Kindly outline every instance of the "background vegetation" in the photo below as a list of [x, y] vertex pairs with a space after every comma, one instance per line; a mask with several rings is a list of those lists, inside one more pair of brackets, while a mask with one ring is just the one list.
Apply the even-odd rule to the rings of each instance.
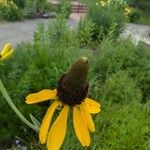
[[[136, 46], [129, 40], [122, 40], [118, 39], [119, 32], [124, 28], [123, 12], [122, 9], [118, 12], [118, 7], [111, 6], [107, 8], [98, 7], [97, 5], [89, 5], [89, 11], [86, 17], [80, 21], [78, 26], [73, 29], [68, 28], [66, 17], [66, 14], [70, 11], [67, 2], [61, 9], [59, 14], [54, 22], [49, 24], [47, 29], [43, 24], [39, 24], [34, 35], [34, 39], [33, 43], [22, 43], [15, 48], [15, 52], [11, 58], [5, 61], [3, 65], [0, 66], [0, 75], [6, 88], [14, 103], [26, 118], [30, 119], [29, 116], [30, 113], [40, 121], [41, 121], [50, 103], [50, 102], [32, 105], [25, 104], [25, 97], [30, 93], [36, 92], [42, 89], [49, 88], [53, 89], [57, 87], [57, 82], [62, 75], [75, 60], [81, 56], [85, 56], [89, 58], [90, 62], [90, 68], [88, 76], [89, 88], [88, 96], [100, 102], [102, 106], [102, 111], [93, 117], [96, 127], [96, 132], [91, 134], [92, 142], [91, 146], [84, 149], [95, 150], [101, 149], [104, 150], [108, 149], [113, 150], [150, 150], [150, 95], [150, 46], [142, 42], [141, 42]], [[10, 148], [13, 150], [18, 149], [22, 146], [26, 146], [28, 149], [35, 150], [39, 150], [44, 149], [44, 146], [39, 144], [38, 138], [38, 134], [33, 131], [21, 122], [8, 105], [0, 93], [0, 145], [0, 149], [5, 149]], [[83, 149], [75, 136], [72, 124], [72, 118], [70, 114], [68, 121], [68, 128], [66, 138], [62, 148], [64, 150], [78, 150]], [[22, 8], [32, 10], [30, 3], [15, 0], [15, 5]], [[37, 10], [42, 10], [44, 5], [39, 2], [39, 6]]]
[[50, 3], [49, 3], [45, 0], [0, 0], [0, 19], [3, 20], [13, 21], [20, 20], [28, 18], [35, 18], [40, 17], [45, 13], [47, 13], [51, 11], [54, 11], [54, 9]]
[[134, 8], [137, 8], [139, 12], [139, 16], [140, 15], [138, 22], [137, 20], [137, 23], [146, 25], [150, 25], [150, 16], [149, 18], [150, 10], [150, 5], [149, 0], [141, 0], [143, 1], [139, 0], [127, 0], [128, 3], [132, 6], [134, 6]]
[[[51, 23], [47, 30], [43, 24], [39, 24], [34, 35], [34, 44], [27, 43], [18, 45], [12, 58], [4, 62], [4, 64], [1, 68], [1, 77], [11, 97], [18, 108], [28, 119], [30, 113], [36, 117], [40, 121], [41, 121], [49, 105], [49, 102], [33, 105], [29, 105], [25, 104], [25, 97], [30, 93], [36, 92], [45, 88], [56, 88], [58, 80], [61, 76], [76, 59], [81, 56], [87, 56], [90, 60], [90, 67], [88, 79], [90, 86], [88, 96], [100, 102], [102, 106], [102, 111], [97, 115], [94, 118], [96, 125], [96, 133], [91, 135], [92, 139], [92, 145], [89, 149], [93, 150], [102, 149], [150, 149], [150, 142], [149, 138], [150, 134], [150, 97], [149, 93], [150, 89], [150, 57], [149, 46], [141, 42], [137, 47], [129, 40], [120, 40], [114, 41], [110, 35], [105, 36], [100, 43], [95, 44], [95, 50], [90, 46], [81, 46], [81, 42], [79, 38], [79, 29], [77, 28], [72, 30], [68, 29], [64, 15], [59, 15], [55, 22]], [[3, 148], [5, 143], [19, 138], [20, 144], [27, 146], [30, 149], [42, 149], [42, 145], [39, 144], [37, 135], [21, 122], [11, 110], [1, 95], [0, 96], [1, 101], [0, 108], [0, 117], [2, 121], [0, 125], [0, 138]], [[68, 121], [68, 130], [65, 142], [62, 149], [82, 149], [74, 134], [71, 118]], [[89, 26], [89, 21], [85, 22], [85, 26]], [[14, 143], [14, 149], [16, 146], [15, 141]], [[11, 116], [9, 120], [7, 116]]]

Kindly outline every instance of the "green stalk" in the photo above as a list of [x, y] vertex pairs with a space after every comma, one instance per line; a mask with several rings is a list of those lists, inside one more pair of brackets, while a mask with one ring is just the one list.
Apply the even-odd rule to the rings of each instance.
[[17, 108], [12, 101], [7, 92], [0, 78], [0, 90], [2, 93], [2, 94], [6, 100], [9, 105], [12, 109], [23, 122], [28, 126], [34, 130], [38, 132], [39, 130], [39, 128], [35, 126], [24, 117]]

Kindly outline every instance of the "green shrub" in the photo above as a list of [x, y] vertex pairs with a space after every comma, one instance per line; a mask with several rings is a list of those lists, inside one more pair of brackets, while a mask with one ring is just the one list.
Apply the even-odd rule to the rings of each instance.
[[92, 41], [93, 43], [93, 38], [92, 38], [94, 34], [95, 26], [95, 24], [91, 21], [86, 18], [82, 19], [81, 19], [78, 26], [78, 35], [81, 48], [83, 46], [87, 46], [91, 45]]
[[[136, 66], [138, 66], [138, 62], [137, 50], [135, 46], [129, 41], [124, 41], [114, 42], [107, 39], [106, 39], [102, 41], [100, 46], [95, 56], [96, 57], [95, 62], [93, 68], [94, 72], [97, 73], [100, 78], [101, 78], [104, 82], [107, 76], [117, 72], [117, 71], [122, 70], [128, 70], [132, 73], [135, 71], [136, 71]], [[135, 69], [134, 71], [133, 68]]]
[[23, 10], [23, 17], [26, 18], [30, 18], [28, 19], [35, 18], [37, 15], [37, 8], [36, 1], [34, 0], [35, 1], [28, 0], [27, 2], [26, 0], [25, 8]]
[[7, 1], [0, 1], [0, 18], [5, 20], [12, 21], [20, 20], [21, 18], [21, 14], [22, 16], [21, 11], [16, 4], [12, 1], [5, 0]]
[[103, 7], [99, 5], [96, 5], [96, 1], [88, 3], [87, 2], [88, 8], [88, 15], [87, 13], [88, 18], [90, 18], [96, 26], [95, 29], [93, 39], [101, 40], [103, 37], [103, 35], [107, 35], [112, 28], [113, 26], [114, 30], [114, 34], [113, 32], [114, 38], [116, 38], [122, 30], [123, 26], [124, 26], [125, 18], [122, 10], [117, 7], [115, 6], [117, 5], [110, 5], [107, 7]]
[[25, 0], [13, 0], [14, 4], [15, 2], [18, 7], [23, 9], [25, 6]]
[[141, 13], [139, 9], [138, 8], [130, 7], [132, 8], [128, 7], [132, 10], [128, 12], [130, 13], [127, 14], [127, 17], [130, 23], [131, 22], [134, 23], [132, 22], [137, 22], [140, 18]]
[[51, 4], [45, 0], [27, 0], [25, 4], [25, 8], [23, 10], [23, 14], [24, 18], [32, 18], [41, 17], [43, 14], [48, 12], [51, 11]]
[[8, 0], [4, 1], [0, 1], [0, 18], [6, 20], [14, 21], [26, 18], [32, 18], [41, 17], [43, 14], [48, 12], [51, 11], [51, 4], [45, 0], [26, 0], [28, 1], [22, 0]]
[[97, 74], [97, 77], [103, 85], [108, 77], [112, 75], [117, 73], [119, 70], [125, 71], [128, 73], [129, 77], [133, 78], [136, 82], [138, 87], [142, 90], [143, 94], [143, 101], [145, 101], [149, 99], [149, 92], [148, 92], [150, 88], [149, 80], [150, 72], [149, 70], [150, 66], [150, 61], [149, 56], [150, 54], [147, 48], [145, 47], [144, 46], [141, 50], [137, 48], [129, 41], [122, 41], [114, 42], [107, 39], [106, 39], [102, 41], [100, 46], [95, 56], [95, 58], [93, 64], [93, 70], [94, 74]]
[[48, 30], [49, 40], [55, 41], [54, 42], [54, 43], [58, 41], [61, 42], [59, 41], [66, 39], [64, 38], [68, 38], [69, 31], [68, 27], [66, 23], [65, 16], [64, 14], [59, 14], [56, 19], [57, 20], [52, 23], [54, 24], [50, 24]]
[[58, 12], [62, 14], [64, 14], [65, 18], [68, 18], [70, 16], [71, 12], [71, 0], [60, 0], [60, 7], [58, 8]]
[[47, 30], [45, 28], [42, 24], [38, 26], [38, 30], [35, 32], [34, 37], [34, 42], [37, 43], [39, 43], [38, 42], [42, 44], [45, 43], [50, 46], [53, 47], [58, 47], [58, 43], [60, 47], [66, 47], [71, 49], [76, 47], [78, 50], [79, 46], [78, 41], [76, 30], [77, 29], [70, 30], [68, 27], [67, 22], [65, 18], [64, 14], [59, 14], [56, 19], [55, 21], [54, 19], [53, 23], [50, 23]]

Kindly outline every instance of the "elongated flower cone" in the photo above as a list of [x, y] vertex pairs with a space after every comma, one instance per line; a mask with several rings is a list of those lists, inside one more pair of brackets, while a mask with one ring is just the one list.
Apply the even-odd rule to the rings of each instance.
[[82, 57], [78, 59], [71, 67], [65, 75], [62, 81], [62, 84], [69, 84], [70, 87], [71, 85], [74, 89], [74, 86], [76, 89], [77, 85], [79, 87], [83, 85], [83, 83], [84, 85], [87, 79], [87, 75], [89, 68], [89, 61], [86, 57]]
[[[94, 122], [92, 118], [92, 114], [95, 114], [100, 112], [101, 111], [100, 107], [101, 107], [99, 103], [95, 101], [90, 98], [87, 98], [88, 86], [87, 79], [87, 75], [89, 67], [89, 62], [87, 58], [85, 57], [80, 57], [70, 68], [59, 80], [57, 89], [52, 90], [50, 89], [44, 89], [39, 92], [31, 94], [29, 94], [26, 98], [26, 103], [31, 104], [42, 102], [42, 101], [53, 100], [53, 102], [49, 107], [47, 112], [41, 124], [39, 133], [39, 137], [41, 144], [47, 143], [47, 149], [50, 150], [59, 150], [62, 145], [66, 135], [68, 118], [68, 114], [70, 110], [74, 110], [72, 112], [73, 124], [75, 133], [82, 146], [86, 147], [90, 146], [91, 140], [89, 131], [94, 132], [95, 132], [95, 127]], [[57, 118], [52, 122], [53, 121], [52, 117], [57, 108], [57, 107], [62, 108]]]
[[75, 62], [67, 72], [67, 73], [63, 75], [59, 81], [58, 88], [58, 96], [66, 103], [70, 105], [79, 104], [82, 102], [82, 101], [86, 96], [88, 90], [87, 75], [89, 67], [89, 60], [85, 57], [81, 57]]

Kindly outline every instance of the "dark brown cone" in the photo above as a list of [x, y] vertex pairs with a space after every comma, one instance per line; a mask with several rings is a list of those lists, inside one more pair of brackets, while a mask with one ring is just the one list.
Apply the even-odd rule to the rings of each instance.
[[88, 84], [86, 80], [87, 80], [87, 75], [89, 67], [89, 62], [87, 58], [85, 57], [81, 57], [83, 58], [79, 58], [72, 66], [67, 73], [62, 76], [59, 81], [58, 86], [58, 93], [57, 95], [62, 102], [71, 106], [78, 105], [76, 104], [81, 104], [81, 103], [86, 97], [88, 90]]

